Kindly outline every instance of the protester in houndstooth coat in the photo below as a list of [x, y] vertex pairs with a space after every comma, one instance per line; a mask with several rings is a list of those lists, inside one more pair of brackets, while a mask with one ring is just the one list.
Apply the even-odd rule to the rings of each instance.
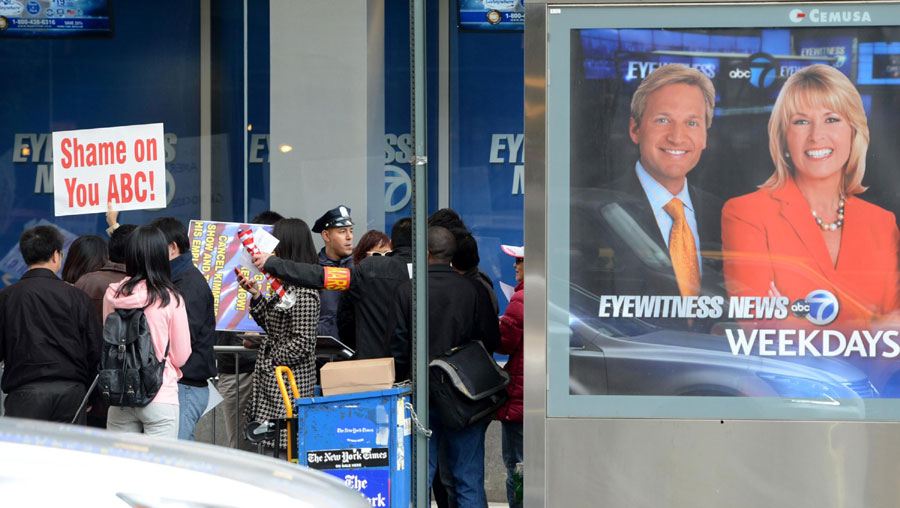
[[[315, 384], [315, 350], [320, 303], [318, 291], [285, 284], [286, 301], [294, 300], [294, 304], [287, 308], [274, 290], [268, 297], [263, 297], [255, 283], [241, 276], [240, 283], [252, 296], [250, 314], [265, 332], [256, 361], [252, 391], [246, 412], [247, 422], [286, 417], [286, 409], [275, 375], [276, 366], [287, 366], [294, 374], [301, 398], [312, 396]], [[275, 224], [273, 234], [280, 241], [274, 252], [279, 257], [299, 262], [316, 263], [316, 257], [311, 234], [305, 222], [299, 219], [282, 219]], [[282, 431], [280, 449], [287, 449], [286, 432]], [[263, 441], [264, 446], [274, 449], [274, 441]]]

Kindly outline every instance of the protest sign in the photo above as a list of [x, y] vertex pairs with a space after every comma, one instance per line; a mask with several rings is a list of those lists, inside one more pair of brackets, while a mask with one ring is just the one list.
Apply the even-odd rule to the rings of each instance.
[[55, 216], [61, 216], [103, 212], [107, 211], [107, 203], [111, 203], [115, 211], [157, 208], [166, 208], [165, 171], [165, 149], [162, 123], [141, 125], [54, 132], [53, 137]]
[[238, 268], [243, 275], [255, 281], [264, 294], [270, 291], [269, 282], [252, 264], [238, 236], [238, 230], [251, 229], [260, 248], [266, 252], [271, 252], [278, 243], [270, 234], [273, 226], [195, 220], [190, 222], [189, 235], [193, 263], [207, 279], [213, 294], [217, 330], [263, 332], [249, 314], [251, 295], [240, 287], [233, 269]]

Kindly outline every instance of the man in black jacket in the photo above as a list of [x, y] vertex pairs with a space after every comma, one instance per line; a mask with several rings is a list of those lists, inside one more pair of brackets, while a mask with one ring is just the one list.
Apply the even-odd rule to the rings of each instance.
[[178, 387], [180, 410], [179, 439], [193, 440], [195, 426], [207, 406], [209, 399], [208, 379], [216, 375], [214, 348], [217, 338], [215, 327], [214, 298], [205, 277], [192, 263], [190, 248], [186, 226], [172, 216], [156, 219], [149, 224], [163, 231], [169, 246], [169, 252], [172, 280], [180, 292], [185, 304], [190, 328], [192, 353], [185, 364], [181, 367], [182, 377], [179, 381]]
[[[456, 272], [450, 265], [456, 250], [454, 235], [444, 227], [428, 227], [428, 323], [429, 361], [453, 348], [480, 339], [491, 354], [500, 344], [499, 323], [485, 287], [480, 283]], [[442, 443], [446, 443], [448, 464], [455, 480], [456, 498], [460, 506], [486, 506], [484, 486], [484, 437], [489, 420], [477, 422], [458, 430], [450, 430], [443, 427], [438, 411], [433, 408], [429, 412], [429, 425], [433, 432], [429, 445], [429, 488], [438, 464], [438, 450]], [[403, 379], [410, 369], [410, 344], [412, 287], [409, 281], [397, 288], [395, 301], [394, 326], [391, 345], [399, 379]]]
[[[0, 361], [5, 362], [1, 385], [7, 395], [5, 406], [6, 415], [68, 423], [72, 420], [96, 372], [102, 345], [102, 332], [99, 319], [87, 295], [82, 291], [64, 282], [56, 276], [62, 263], [63, 236], [53, 226], [37, 226], [24, 231], [19, 240], [19, 247], [28, 270], [18, 282], [0, 291]], [[78, 420], [84, 423], [83, 413]]]
[[393, 250], [388, 256], [374, 256], [364, 259], [359, 265], [350, 268], [332, 267], [294, 262], [278, 258], [269, 254], [262, 254], [254, 257], [254, 264], [261, 269], [284, 281], [304, 287], [343, 290], [352, 304], [355, 323], [355, 359], [363, 359], [387, 357], [391, 355], [387, 335], [387, 324], [392, 308], [393, 295], [399, 284], [409, 280], [411, 257], [411, 222], [408, 217], [396, 222], [391, 231]]
[[480, 259], [476, 240], [457, 212], [450, 208], [442, 208], [433, 213], [428, 219], [428, 227], [440, 226], [449, 230], [454, 236], [457, 248], [452, 260], [451, 264], [456, 271], [484, 285], [490, 296], [495, 315], [499, 315], [499, 303], [493, 285], [492, 279], [478, 267]]

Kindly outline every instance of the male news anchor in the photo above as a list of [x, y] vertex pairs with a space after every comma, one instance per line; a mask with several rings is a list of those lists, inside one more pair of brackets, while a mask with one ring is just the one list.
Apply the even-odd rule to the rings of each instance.
[[[693, 186], [687, 176], [694, 169], [707, 145], [707, 133], [712, 121], [716, 90], [709, 78], [699, 71], [680, 64], [670, 64], [658, 68], [643, 81], [633, 95], [630, 108], [629, 137], [639, 148], [639, 160], [625, 174], [602, 189], [575, 189], [572, 194], [572, 281], [601, 294], [630, 295], [699, 296], [703, 294], [723, 294], [721, 267], [721, 245], [720, 215], [723, 201]], [[694, 320], [664, 320], [665, 327], [680, 326], [696, 328]], [[702, 256], [701, 252], [713, 252], [712, 256]]]

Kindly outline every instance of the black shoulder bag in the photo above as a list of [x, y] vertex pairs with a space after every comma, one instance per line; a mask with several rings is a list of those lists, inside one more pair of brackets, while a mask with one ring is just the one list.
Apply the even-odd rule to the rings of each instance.
[[443, 425], [451, 430], [458, 430], [492, 415], [509, 399], [505, 388], [510, 382], [510, 375], [500, 368], [480, 341], [473, 341], [464, 345], [454, 348], [430, 362], [429, 382], [432, 408], [438, 411]]

